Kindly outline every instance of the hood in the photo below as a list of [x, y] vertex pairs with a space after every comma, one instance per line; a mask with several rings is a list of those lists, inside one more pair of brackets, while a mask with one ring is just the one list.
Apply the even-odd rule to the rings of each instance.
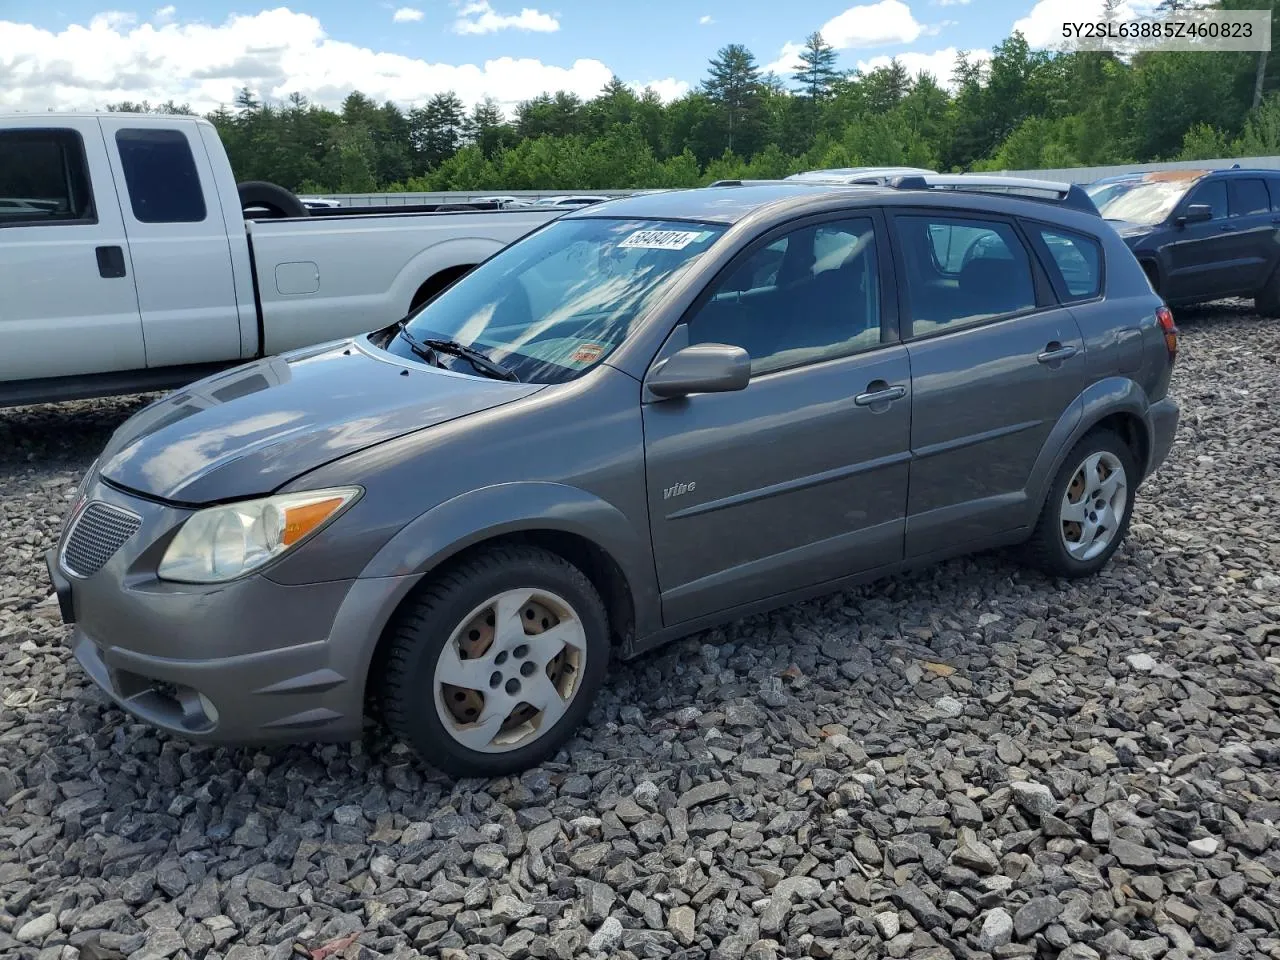
[[1131, 246], [1152, 233], [1156, 227], [1122, 220], [1108, 220], [1106, 221], [1125, 242]]
[[101, 458], [101, 476], [118, 485], [148, 496], [181, 503], [200, 504], [268, 494], [296, 476], [371, 445], [532, 395], [544, 387], [455, 374], [422, 364], [408, 365], [383, 359], [361, 340], [299, 351], [238, 367], [181, 389], [139, 412], [115, 432]]

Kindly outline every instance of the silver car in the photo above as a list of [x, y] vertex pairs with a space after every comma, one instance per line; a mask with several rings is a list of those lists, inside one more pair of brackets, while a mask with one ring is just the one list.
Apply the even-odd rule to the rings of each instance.
[[177, 735], [234, 743], [358, 738], [369, 706], [427, 760], [457, 775], [509, 774], [553, 755], [585, 717], [614, 657], [635, 657], [669, 640], [725, 621], [971, 551], [1016, 543], [1053, 576], [1082, 577], [1100, 570], [1123, 542], [1141, 483], [1168, 455], [1180, 413], [1167, 392], [1178, 344], [1172, 317], [1125, 246], [1078, 189], [1047, 187], [1039, 200], [922, 179], [894, 188], [778, 183], [655, 193], [574, 210], [503, 250], [399, 323], [367, 335], [259, 361], [212, 377], [154, 403], [120, 426], [85, 479], [48, 565], [80, 665], [123, 709]]

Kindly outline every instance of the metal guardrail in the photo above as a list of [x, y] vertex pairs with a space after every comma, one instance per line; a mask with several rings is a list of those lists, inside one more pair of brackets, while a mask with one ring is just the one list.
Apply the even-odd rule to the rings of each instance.
[[[1280, 169], [1280, 156], [1227, 158], [1199, 161], [1178, 161], [1060, 169], [983, 171], [987, 174], [1080, 184], [1123, 173], [1170, 170], [1205, 169], [1225, 169], [1237, 164], [1245, 168]], [[531, 199], [568, 195], [620, 197], [648, 191], [628, 189], [624, 190], [496, 190], [402, 193], [324, 194], [326, 198], [336, 200], [346, 206], [392, 206], [435, 203], [470, 202], [489, 197], [508, 196]]]

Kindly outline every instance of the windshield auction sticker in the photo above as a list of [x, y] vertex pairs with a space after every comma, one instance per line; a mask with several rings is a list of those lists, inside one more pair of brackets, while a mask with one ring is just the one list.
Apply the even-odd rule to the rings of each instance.
[[703, 236], [704, 232], [697, 232], [662, 230], [641, 230], [633, 233], [618, 244], [618, 248], [668, 250], [682, 250]]

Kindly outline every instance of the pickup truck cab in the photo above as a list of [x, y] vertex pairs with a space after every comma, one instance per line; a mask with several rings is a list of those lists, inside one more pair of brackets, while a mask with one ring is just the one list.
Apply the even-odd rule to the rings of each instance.
[[0, 115], [0, 349], [0, 406], [167, 388], [189, 383], [224, 366], [366, 331], [402, 317], [508, 243], [567, 211], [556, 208], [499, 209], [497, 205], [441, 205], [375, 210], [345, 207], [311, 210], [289, 192], [269, 184], [238, 184], [214, 126], [203, 118], [106, 113]]

